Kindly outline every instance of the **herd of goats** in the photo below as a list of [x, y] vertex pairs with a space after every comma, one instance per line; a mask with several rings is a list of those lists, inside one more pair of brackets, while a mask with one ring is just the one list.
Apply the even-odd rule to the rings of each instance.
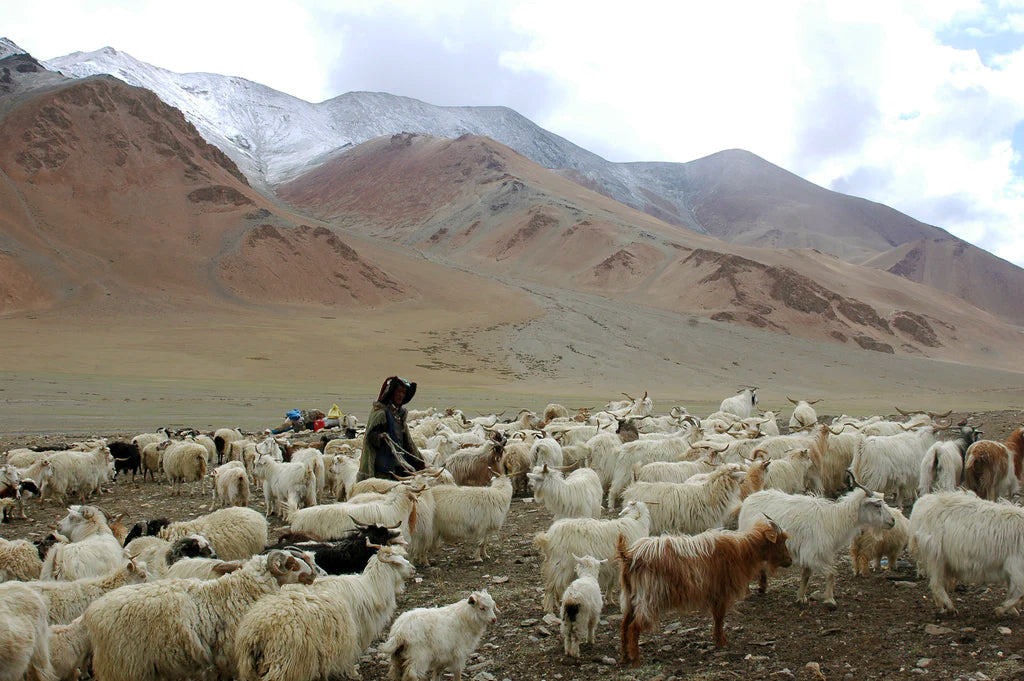
[[[762, 592], [774, 570], [795, 565], [802, 571], [796, 599], [806, 604], [811, 577], [824, 575], [823, 604], [834, 609], [837, 555], [848, 548], [855, 573], [886, 569], [908, 548], [942, 615], [957, 614], [949, 593], [957, 582], [1009, 585], [995, 616], [1016, 615], [1024, 594], [1024, 510], [1014, 502], [1024, 476], [1024, 426], [1003, 442], [988, 440], [966, 420], [953, 425], [947, 414], [901, 411], [902, 419], [840, 417], [821, 424], [811, 401], [794, 400], [786, 434], [779, 431], [779, 413], [758, 411], [756, 388], [744, 387], [704, 419], [677, 407], [658, 415], [649, 396], [612, 402], [593, 413], [550, 404], [541, 415], [524, 409], [511, 421], [496, 415], [469, 418], [457, 409], [409, 411], [408, 425], [425, 467], [391, 479], [360, 479], [361, 432], [276, 436], [223, 428], [212, 433], [156, 431], [118, 442], [88, 441], [57, 450], [13, 449], [0, 456], [0, 521], [26, 518], [26, 504], [78, 502], [44, 540], [0, 539], [0, 681], [74, 679], [87, 670], [99, 681], [151, 681], [208, 677], [288, 681], [359, 677], [357, 662], [396, 614], [396, 599], [417, 566], [428, 566], [444, 544], [468, 545], [474, 561], [488, 561], [488, 542], [502, 531], [514, 495], [531, 496], [554, 516], [551, 526], [534, 537], [542, 556], [543, 609], [560, 619], [565, 655], [579, 657], [581, 644], [593, 642], [603, 607], [617, 589], [621, 611], [621, 660], [640, 661], [639, 637], [669, 611], [709, 611], [715, 647], [726, 646], [724, 616], [755, 580]], [[391, 679], [409, 681], [452, 671], [457, 680], [499, 609], [484, 589], [450, 605], [407, 610], [394, 620], [380, 650], [390, 658]], [[120, 476], [164, 478], [179, 495], [183, 483], [204, 494], [210, 482], [219, 510], [190, 520], [157, 519], [128, 525], [85, 503]], [[289, 524], [277, 543], [270, 544], [268, 516]], [[249, 507], [251, 487], [262, 488], [263, 513]]]

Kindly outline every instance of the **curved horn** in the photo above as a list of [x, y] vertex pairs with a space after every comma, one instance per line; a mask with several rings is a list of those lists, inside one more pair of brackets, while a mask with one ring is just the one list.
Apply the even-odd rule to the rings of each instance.
[[873, 491], [865, 487], [857, 481], [852, 471], [847, 468], [847, 481], [852, 487], [861, 489], [870, 496], [874, 494]]
[[793, 404], [797, 406], [798, 402], [787, 395], [786, 398], [789, 401]]
[[[936, 426], [940, 429], [949, 429], [952, 425], [952, 419], [943, 418], [936, 420]], [[944, 421], [946, 425], [939, 425], [939, 421]]]
[[366, 547], [369, 548], [379, 550], [383, 548], [383, 546], [381, 545], [372, 543], [369, 538], [366, 538]]
[[940, 414], [933, 412], [926, 412], [930, 418], [934, 419], [938, 419], [945, 418], [949, 417], [952, 412], [952, 409], [942, 414]]
[[927, 413], [921, 410], [916, 410], [906, 411], [896, 406], [895, 408], [897, 412], [904, 416], [911, 416], [915, 414]]
[[811, 405], [815, 404], [823, 400], [820, 397], [819, 399], [808, 401], [808, 404]]

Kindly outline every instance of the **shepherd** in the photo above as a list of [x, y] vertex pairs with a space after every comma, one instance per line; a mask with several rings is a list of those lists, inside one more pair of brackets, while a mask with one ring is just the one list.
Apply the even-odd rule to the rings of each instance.
[[425, 467], [422, 457], [408, 430], [406, 404], [410, 402], [416, 392], [417, 384], [395, 375], [384, 380], [377, 400], [373, 404], [366, 426], [360, 466], [360, 479], [371, 477], [391, 478], [393, 473], [407, 475]]

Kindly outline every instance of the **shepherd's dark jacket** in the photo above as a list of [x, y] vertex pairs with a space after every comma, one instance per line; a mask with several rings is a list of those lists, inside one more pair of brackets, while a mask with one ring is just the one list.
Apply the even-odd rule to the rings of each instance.
[[407, 411], [405, 407], [387, 406], [379, 401], [374, 403], [367, 422], [360, 465], [360, 478], [364, 479], [369, 477], [390, 478], [393, 471], [401, 475], [408, 473], [398, 466], [390, 447], [384, 442], [382, 435], [388, 431], [387, 413], [390, 409], [399, 437], [394, 441], [411, 456], [404, 457], [415, 469], [420, 470], [424, 468], [421, 455], [411, 436], [407, 423]]

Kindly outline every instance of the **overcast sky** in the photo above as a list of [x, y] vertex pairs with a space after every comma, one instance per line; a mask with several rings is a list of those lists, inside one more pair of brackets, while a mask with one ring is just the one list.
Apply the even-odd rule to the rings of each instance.
[[824, 187], [885, 203], [1024, 266], [1024, 0], [950, 2], [946, 0], [827, 2], [650, 2], [643, 0], [610, 3], [545, 0], [540, 2], [433, 0], [426, 2], [319, 0], [50, 1], [43, 5], [4, 3], [0, 33], [41, 60], [111, 46], [148, 63], [179, 72], [202, 71], [241, 76], [316, 103], [352, 90], [382, 91], [440, 105], [505, 105], [575, 143], [612, 161], [688, 161], [725, 149], [741, 147]]

